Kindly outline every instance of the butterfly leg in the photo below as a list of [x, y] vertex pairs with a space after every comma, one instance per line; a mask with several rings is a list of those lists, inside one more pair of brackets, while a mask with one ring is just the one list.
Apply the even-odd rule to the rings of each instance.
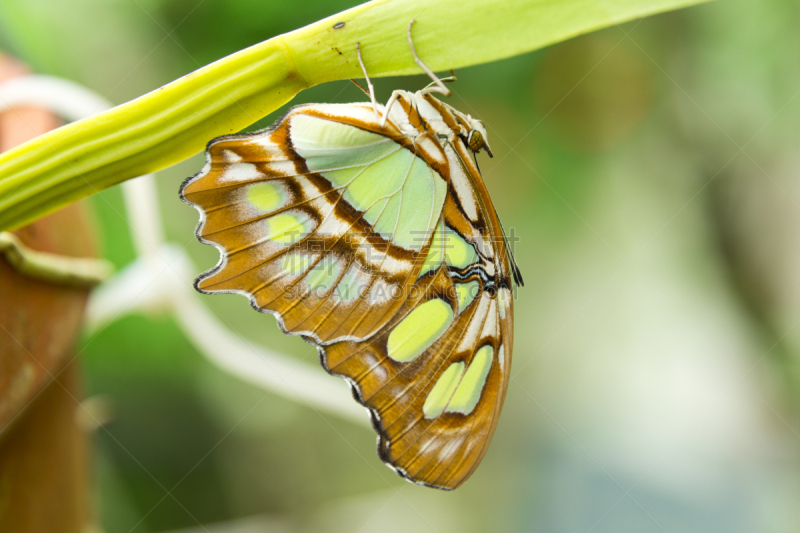
[[421, 91], [423, 94], [436, 92], [447, 96], [451, 96], [451, 91], [446, 87], [441, 79], [432, 71], [426, 66], [418, 56], [412, 38], [412, 29], [413, 25], [416, 21], [412, 19], [409, 24], [407, 32], [409, 42], [416, 64], [433, 80], [433, 84], [427, 87]]
[[[450, 73], [451, 75], [445, 78], [441, 78], [439, 81], [443, 83], [452, 83], [457, 81], [457, 78], [453, 70], [451, 68]], [[435, 86], [436, 86], [436, 81], [432, 82], [423, 89], [423, 91], [427, 90]]]
[[383, 117], [380, 121], [380, 126], [384, 127], [388, 118], [390, 110], [393, 104], [396, 103], [398, 99], [403, 92], [402, 90], [395, 90], [392, 94], [384, 109], [384, 113]]
[[374, 87], [368, 75], [365, 65], [363, 61], [361, 52], [360, 47], [360, 43], [357, 43], [357, 53], [359, 62], [365, 77], [366, 81], [369, 91], [369, 95], [373, 108], [376, 120], [377, 122], [380, 118], [377, 108], [377, 102], [374, 95]]

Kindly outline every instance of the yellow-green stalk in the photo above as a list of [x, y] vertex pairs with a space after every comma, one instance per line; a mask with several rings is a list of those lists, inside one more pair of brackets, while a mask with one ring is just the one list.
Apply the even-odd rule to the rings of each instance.
[[361, 76], [354, 46], [359, 42], [371, 77], [420, 74], [405, 38], [409, 21], [415, 18], [414, 40], [418, 53], [433, 70], [445, 70], [488, 62], [527, 52], [583, 33], [660, 12], [699, 3], [705, 0], [375, 0], [228, 56], [141, 97], [103, 113], [63, 127], [0, 155], [0, 231], [17, 228], [79, 199], [136, 176], [166, 168], [202, 150], [211, 138], [240, 131], [290, 100], [300, 91], [315, 84]]

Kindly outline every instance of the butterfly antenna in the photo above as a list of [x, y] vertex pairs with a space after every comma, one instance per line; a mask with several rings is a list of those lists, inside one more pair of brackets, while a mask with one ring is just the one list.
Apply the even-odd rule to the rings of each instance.
[[500, 223], [501, 230], [507, 257], [509, 261], [513, 279], [518, 286], [524, 286], [524, 281], [522, 277], [521, 272], [516, 261], [508, 238], [502, 225], [502, 221]]
[[433, 84], [435, 87], [430, 86], [424, 90], [429, 93], [432, 92], [438, 92], [446, 96], [451, 96], [451, 91], [444, 84], [440, 78], [424, 64], [417, 54], [412, 37], [412, 28], [416, 20], [412, 19], [409, 24], [407, 32], [409, 44], [415, 61], [420, 68], [433, 80]]
[[360, 46], [360, 42], [356, 42], [358, 59], [366, 80], [367, 85], [369, 90], [368, 95], [370, 98], [375, 116], [376, 122], [380, 120], [380, 118], [377, 107], [377, 102], [374, 95], [374, 88], [371, 82], [369, 77], [364, 63], [362, 57]]
[[367, 97], [370, 97], [370, 94], [367, 89], [364, 88], [361, 84], [357, 82], [358, 81], [350, 77], [350, 81], [356, 85]]

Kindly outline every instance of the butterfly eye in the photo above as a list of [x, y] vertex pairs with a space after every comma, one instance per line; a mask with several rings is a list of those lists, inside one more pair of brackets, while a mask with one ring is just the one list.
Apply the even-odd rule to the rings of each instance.
[[486, 140], [485, 130], [480, 122], [476, 121], [471, 129], [467, 138], [467, 144], [471, 150], [475, 153], [479, 152], [482, 149], [486, 150], [487, 154], [493, 158], [493, 154]]
[[480, 131], [474, 130], [469, 132], [468, 141], [468, 145], [470, 149], [474, 152], [478, 152], [485, 147], [485, 142], [483, 136]]

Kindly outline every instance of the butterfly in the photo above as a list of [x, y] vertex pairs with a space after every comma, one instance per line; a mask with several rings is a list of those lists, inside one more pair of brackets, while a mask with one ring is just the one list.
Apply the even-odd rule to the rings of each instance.
[[[523, 282], [477, 165], [476, 154], [483, 149], [491, 155], [484, 124], [435, 98], [432, 93], [450, 94], [448, 88], [418, 59], [411, 37], [411, 22], [408, 37], [416, 61], [435, 81], [418, 92], [395, 91], [385, 107], [371, 98], [371, 103], [296, 105], [270, 128], [256, 133], [222, 137], [209, 142], [205, 168], [182, 184], [181, 197], [200, 211], [197, 239], [220, 249], [220, 263], [197, 278], [195, 288], [202, 293], [235, 293], [245, 295], [255, 309], [273, 314], [284, 333], [300, 336], [318, 348], [321, 364], [330, 373], [347, 379], [356, 400], [368, 409], [378, 440], [378, 454], [396, 473], [415, 483], [448, 490], [460, 486], [478, 466], [494, 433], [509, 381], [513, 336], [513, 292]], [[370, 95], [375, 93], [364, 68]]]

